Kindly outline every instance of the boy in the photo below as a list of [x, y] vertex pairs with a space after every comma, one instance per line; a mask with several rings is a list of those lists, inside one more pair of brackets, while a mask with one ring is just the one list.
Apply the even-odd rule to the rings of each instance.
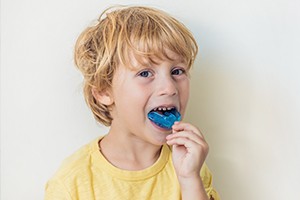
[[47, 184], [46, 189], [45, 199], [83, 200], [138, 199], [199, 199], [203, 200], [220, 198], [212, 186], [212, 177], [204, 161], [208, 152], [208, 146], [199, 130], [191, 124], [178, 121], [170, 127], [163, 126], [151, 118], [151, 114], [161, 116], [184, 116], [189, 94], [189, 70], [194, 61], [198, 49], [194, 38], [184, 25], [160, 10], [144, 7], [123, 7], [107, 10], [101, 15], [97, 24], [86, 29], [78, 38], [75, 49], [75, 63], [84, 76], [84, 93], [86, 101], [98, 122], [110, 127], [109, 133], [85, 146], [65, 161], [61, 168]]

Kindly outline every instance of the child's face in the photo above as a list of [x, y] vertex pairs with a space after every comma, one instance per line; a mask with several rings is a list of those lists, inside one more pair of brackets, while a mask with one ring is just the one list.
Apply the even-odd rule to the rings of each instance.
[[188, 67], [176, 54], [170, 54], [174, 61], [165, 60], [158, 62], [160, 64], [150, 64], [146, 66], [139, 65], [136, 60], [132, 58], [134, 66], [138, 68], [134, 70], [124, 66], [119, 66], [115, 74], [113, 79], [111, 95], [114, 102], [111, 115], [112, 114], [113, 119], [111, 128], [123, 134], [127, 134], [132, 135], [142, 140], [158, 145], [165, 143], [165, 137], [173, 131], [170, 130], [162, 129], [149, 120], [147, 116], [150, 111], [158, 107], [165, 107], [167, 108], [176, 107], [183, 117], [189, 97], [189, 86]]

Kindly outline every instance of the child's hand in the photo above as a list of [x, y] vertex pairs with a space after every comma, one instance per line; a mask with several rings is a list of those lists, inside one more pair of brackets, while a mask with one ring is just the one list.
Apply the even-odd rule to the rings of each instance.
[[208, 153], [209, 147], [200, 131], [195, 127], [190, 124], [182, 122], [176, 122], [173, 126], [173, 134], [171, 134], [166, 137], [168, 145], [173, 145], [172, 152], [173, 163], [179, 180], [184, 180], [198, 178], [200, 175], [200, 170], [203, 164]]

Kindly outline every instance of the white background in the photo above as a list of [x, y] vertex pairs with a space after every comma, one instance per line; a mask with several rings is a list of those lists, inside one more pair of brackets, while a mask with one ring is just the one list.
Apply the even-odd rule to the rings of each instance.
[[109, 0], [53, 0], [49, 1], [37, 0], [1, 0], [1, 7], [1, 200], [35, 200], [43, 198], [45, 184], [59, 166], [61, 161], [81, 146], [98, 136], [106, 133], [107, 129], [96, 124], [84, 101], [81, 89], [82, 78], [79, 72], [75, 69], [73, 61], [73, 49], [76, 38], [85, 27], [98, 17], [102, 10], [113, 4], [136, 4], [149, 5], [165, 10], [180, 20], [193, 32], [200, 46], [200, 53], [192, 73], [192, 92], [186, 121], [192, 122], [201, 129], [210, 145], [210, 152], [207, 162], [214, 175], [214, 183], [223, 200], [291, 200], [300, 198], [300, 144], [300, 4], [298, 0], [202, 0], [198, 1], [182, 0], [113, 1]]

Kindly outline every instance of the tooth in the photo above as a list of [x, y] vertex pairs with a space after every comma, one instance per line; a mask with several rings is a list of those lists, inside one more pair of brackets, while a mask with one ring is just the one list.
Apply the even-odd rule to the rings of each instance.
[[164, 106], [163, 110], [166, 111], [166, 108]]
[[171, 110], [173, 108], [167, 108], [167, 110]]

